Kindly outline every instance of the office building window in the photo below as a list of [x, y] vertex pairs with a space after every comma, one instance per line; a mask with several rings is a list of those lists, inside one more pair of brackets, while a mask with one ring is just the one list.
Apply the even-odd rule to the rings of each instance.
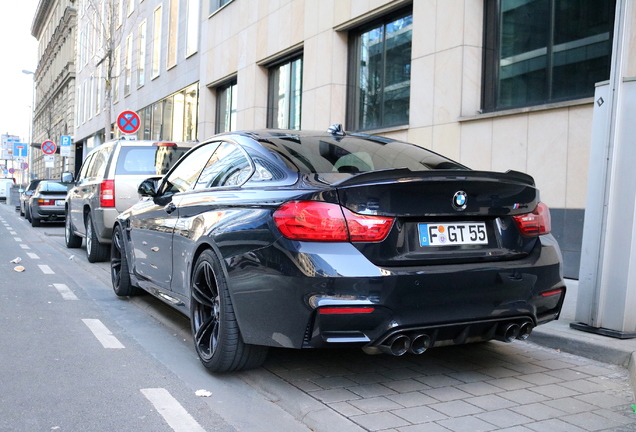
[[283, 62], [269, 68], [269, 86], [267, 127], [283, 129], [300, 129], [302, 90], [302, 56], [296, 56], [293, 58]]
[[200, 14], [199, 16], [200, 4], [200, 0], [188, 0], [187, 9], [187, 19], [186, 42], [186, 56], [190, 56], [198, 51], [199, 26]]
[[169, 21], [168, 36], [167, 59], [167, 68], [169, 69], [175, 66], [177, 62], [177, 44], [179, 13], [179, 0], [169, 0]]
[[214, 12], [232, 1], [233, 0], [210, 0], [209, 3], [209, 12], [210, 14], [214, 13]]
[[593, 96], [595, 83], [609, 78], [615, 0], [486, 0], [485, 5], [485, 39], [482, 108], [485, 112], [536, 105]]
[[160, 75], [160, 71], [161, 49], [161, 38], [162, 16], [162, 9], [161, 5], [155, 9], [153, 19], [153, 35], [152, 68], [152, 72], [151, 76], [153, 79]]
[[125, 58], [124, 65], [125, 69], [124, 72], [124, 95], [126, 96], [130, 94], [132, 81], [132, 35], [130, 35], [126, 38], [125, 47]]
[[113, 103], [117, 103], [119, 100], [119, 87], [121, 71], [121, 64], [120, 60], [121, 52], [120, 47], [117, 47], [114, 52], [114, 60], [113, 71], [114, 75], [112, 87], [112, 97]]
[[103, 74], [102, 76], [103, 70], [103, 64], [99, 66], [97, 76], [95, 79], [96, 83], [95, 101], [95, 105], [94, 107], [96, 116], [100, 114], [101, 110], [101, 104], [102, 86]]
[[411, 9], [395, 13], [361, 27], [351, 33], [350, 55], [348, 109], [348, 128], [355, 130], [367, 130], [409, 124], [410, 83], [412, 31], [412, 14]]
[[227, 84], [217, 88], [216, 119], [216, 133], [232, 131], [236, 128], [237, 94], [236, 90], [237, 84], [236, 78]]
[[140, 118], [140, 129], [137, 135], [139, 139], [161, 140], [174, 141], [196, 141], [198, 114], [198, 84], [195, 83], [154, 103], [143, 108], [137, 112]]
[[145, 84], [145, 73], [146, 51], [146, 31], [147, 25], [145, 19], [139, 26], [138, 34], [139, 36], [138, 41], [139, 39], [138, 53], [137, 86], [140, 87]]

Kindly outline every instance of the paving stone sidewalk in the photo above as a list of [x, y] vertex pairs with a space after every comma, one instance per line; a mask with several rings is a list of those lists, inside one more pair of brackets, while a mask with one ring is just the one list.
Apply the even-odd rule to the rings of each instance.
[[636, 431], [636, 416], [631, 406], [634, 402], [626, 369], [540, 346], [530, 342], [517, 341], [509, 344], [494, 342], [432, 349], [420, 356], [408, 355], [401, 357], [369, 356], [358, 350], [273, 350], [265, 366], [270, 372], [354, 422], [361, 431], [437, 432], [446, 431], [463, 432], [492, 431], [523, 432]]

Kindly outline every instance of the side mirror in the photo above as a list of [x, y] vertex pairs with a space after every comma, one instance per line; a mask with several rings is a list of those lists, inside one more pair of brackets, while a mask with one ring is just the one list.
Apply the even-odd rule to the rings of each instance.
[[155, 197], [157, 193], [158, 183], [158, 179], [154, 178], [149, 178], [142, 181], [139, 186], [137, 191], [140, 196], [145, 197]]
[[61, 181], [65, 183], [70, 183], [74, 181], [74, 177], [73, 173], [69, 172], [63, 172], [61, 175]]
[[25, 195], [30, 196], [31, 196], [35, 193], [34, 192], [33, 190], [28, 190], [30, 191], [26, 191], [25, 194]]

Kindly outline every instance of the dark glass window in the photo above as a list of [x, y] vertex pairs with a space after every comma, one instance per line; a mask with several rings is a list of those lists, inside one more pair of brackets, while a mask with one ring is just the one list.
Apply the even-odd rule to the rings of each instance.
[[235, 78], [228, 84], [221, 86], [217, 89], [217, 100], [216, 133], [219, 133], [231, 131], [236, 127], [237, 92], [236, 91], [237, 82]]
[[609, 78], [615, 0], [486, 0], [483, 103], [483, 111], [494, 111], [593, 96], [595, 83]]
[[218, 143], [207, 143], [196, 148], [186, 157], [181, 158], [173, 171], [168, 174], [160, 192], [161, 194], [170, 195], [188, 190], [194, 185], [209, 159], [218, 146]]
[[350, 60], [348, 128], [355, 130], [366, 130], [408, 124], [409, 120], [410, 85], [412, 30], [412, 14], [410, 10], [394, 14], [352, 32], [350, 51]]
[[246, 182], [252, 173], [252, 168], [244, 152], [240, 150], [237, 146], [231, 143], [222, 143], [209, 160], [202, 172], [194, 188], [198, 189], [229, 186], [239, 186]]
[[292, 59], [276, 65], [269, 69], [269, 87], [268, 110], [267, 126], [270, 128], [287, 129], [300, 129], [301, 100], [302, 100], [302, 57], [296, 57]]

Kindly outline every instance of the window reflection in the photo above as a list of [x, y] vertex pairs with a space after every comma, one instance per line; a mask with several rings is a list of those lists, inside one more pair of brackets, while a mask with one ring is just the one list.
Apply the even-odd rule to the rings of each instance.
[[371, 28], [367, 28], [356, 35], [355, 83], [357, 88], [353, 97], [354, 101], [352, 121], [356, 130], [365, 130], [396, 125], [408, 124], [409, 117], [412, 26], [412, 14], [395, 18], [388, 18], [385, 22]]
[[[489, 1], [487, 5], [487, 17], [491, 15], [490, 24], [486, 25], [487, 52], [493, 50], [494, 57], [486, 74], [486, 87], [493, 86], [493, 90], [485, 92], [484, 108], [488, 110], [512, 108], [570, 99], [593, 96], [594, 83], [608, 79], [611, 55], [613, 19], [616, 0], [502, 0], [501, 2]], [[497, 25], [499, 29], [499, 36], [495, 37]]]
[[301, 106], [302, 90], [302, 58], [296, 58], [276, 66], [270, 68], [269, 103], [268, 117], [267, 121], [270, 128], [289, 129], [300, 129]]

